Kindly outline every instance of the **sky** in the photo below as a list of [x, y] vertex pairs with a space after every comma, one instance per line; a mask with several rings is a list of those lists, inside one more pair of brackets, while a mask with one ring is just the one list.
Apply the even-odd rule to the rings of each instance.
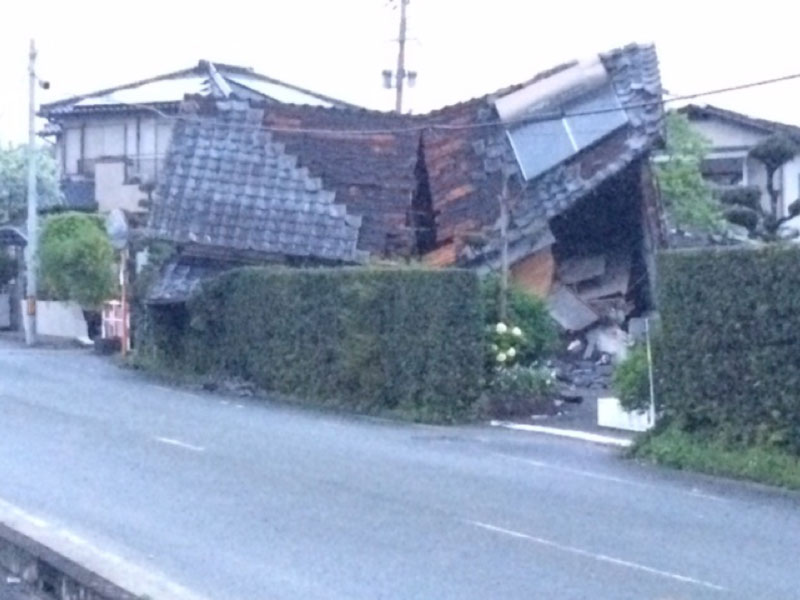
[[[172, 0], [124, 2], [85, 0], [7, 0], [0, 28], [0, 143], [23, 141], [27, 134], [27, 56], [30, 37], [35, 37], [39, 52], [38, 75], [51, 83], [49, 90], [38, 90], [37, 101], [43, 103], [192, 66], [200, 59], [252, 67], [261, 73], [363, 106], [388, 110], [393, 109], [393, 92], [382, 87], [381, 70], [395, 68], [398, 30], [397, 0], [228, 0], [203, 3]], [[664, 87], [670, 94], [683, 95], [800, 72], [800, 53], [797, 49], [800, 2], [761, 0], [746, 11], [729, 2], [672, 0], [668, 3], [643, 0], [561, 0], [557, 2], [511, 0], [409, 0], [407, 69], [418, 71], [417, 85], [406, 96], [405, 108], [417, 113], [473, 97], [528, 79], [540, 71], [574, 58], [582, 58], [633, 42], [654, 42], [658, 51]], [[756, 116], [800, 125], [800, 84], [800, 80], [697, 99], [695, 103], [716, 105]]]

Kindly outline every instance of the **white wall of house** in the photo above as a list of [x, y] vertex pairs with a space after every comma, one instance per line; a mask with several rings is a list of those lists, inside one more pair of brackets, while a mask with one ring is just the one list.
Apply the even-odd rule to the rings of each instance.
[[766, 137], [767, 135], [749, 128], [714, 119], [705, 119], [701, 120], [691, 120], [692, 129], [705, 137], [711, 144], [713, 148], [721, 148], [752, 147]]
[[146, 193], [140, 190], [138, 184], [125, 184], [126, 165], [124, 160], [104, 159], [95, 164], [95, 198], [100, 212], [109, 212], [114, 209], [120, 209], [131, 212], [141, 211], [140, 200], [146, 197]]
[[[769, 208], [769, 198], [766, 192], [766, 169], [760, 162], [747, 157], [748, 150], [770, 135], [751, 128], [719, 119], [690, 120], [693, 130], [704, 136], [712, 146], [708, 158], [741, 156], [743, 168], [743, 183], [747, 185], [758, 185], [762, 190], [762, 203], [765, 208]], [[780, 207], [781, 213], [785, 215], [789, 204], [800, 197], [800, 156], [797, 156], [778, 171], [775, 176], [774, 185], [781, 193]]]
[[[63, 123], [63, 132], [59, 140], [57, 150], [62, 176], [68, 177], [83, 176], [95, 178], [96, 191], [95, 195], [101, 211], [122, 208], [128, 210], [141, 210], [137, 201], [143, 194], [137, 190], [139, 183], [156, 180], [163, 166], [163, 161], [171, 141], [173, 122], [157, 116], [111, 116], [99, 115], [87, 118], [70, 120]], [[134, 194], [138, 199], [133, 202]]]

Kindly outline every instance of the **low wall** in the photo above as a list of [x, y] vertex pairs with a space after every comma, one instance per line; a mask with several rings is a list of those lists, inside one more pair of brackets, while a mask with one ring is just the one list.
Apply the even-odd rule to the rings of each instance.
[[[38, 335], [76, 339], [88, 337], [88, 327], [79, 304], [73, 302], [51, 301], [37, 301], [37, 313], [36, 330]], [[26, 308], [23, 300], [21, 309], [24, 315]]]
[[13, 574], [19, 577], [34, 588], [57, 600], [138, 600], [138, 597], [132, 594], [90, 571], [54, 552], [48, 548], [0, 523], [0, 565]]

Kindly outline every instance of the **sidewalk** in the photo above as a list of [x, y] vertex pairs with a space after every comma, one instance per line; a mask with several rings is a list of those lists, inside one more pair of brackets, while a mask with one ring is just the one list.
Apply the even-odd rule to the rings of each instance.
[[597, 425], [597, 400], [593, 398], [586, 398], [580, 403], [572, 403], [566, 402], [559, 407], [559, 414], [551, 416], [547, 415], [537, 416], [526, 419], [517, 419], [512, 422], [504, 421], [492, 421], [492, 425], [531, 433], [552, 435], [618, 447], [630, 447], [637, 434], [634, 432], [604, 427]]

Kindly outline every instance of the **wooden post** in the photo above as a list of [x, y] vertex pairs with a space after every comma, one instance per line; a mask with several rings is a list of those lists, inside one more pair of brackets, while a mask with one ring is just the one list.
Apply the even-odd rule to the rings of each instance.
[[509, 273], [510, 269], [508, 253], [508, 224], [509, 219], [508, 210], [508, 177], [504, 172], [501, 192], [499, 200], [500, 206], [500, 223], [501, 245], [501, 264], [500, 295], [498, 307], [499, 318], [501, 322], [506, 322], [508, 314]]

